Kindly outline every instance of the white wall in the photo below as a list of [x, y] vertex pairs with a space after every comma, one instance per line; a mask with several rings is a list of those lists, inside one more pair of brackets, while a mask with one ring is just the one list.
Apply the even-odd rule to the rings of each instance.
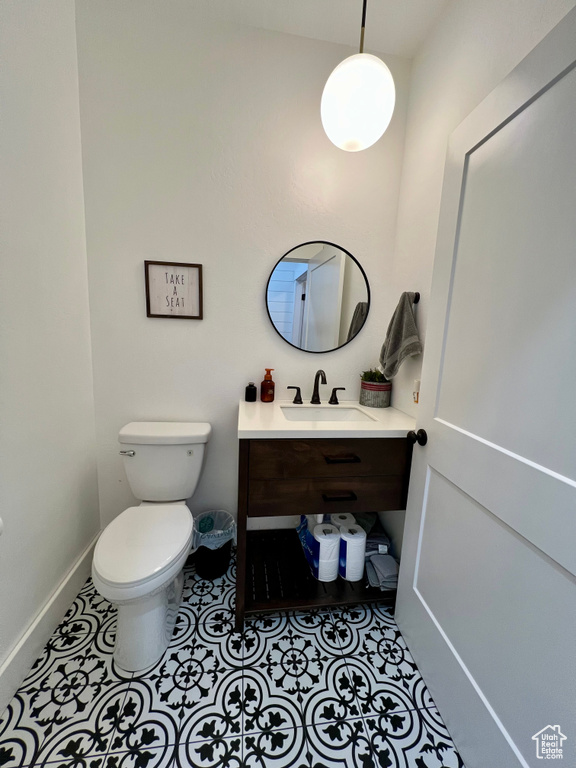
[[[4, 0], [0, 5], [0, 47], [2, 51], [1, 189], [2, 231], [0, 298], [0, 420], [3, 426], [0, 447], [0, 512], [6, 529], [0, 539], [0, 666], [99, 529], [85, 240], [74, 9], [72, 0], [52, 0], [45, 4], [26, 0]], [[46, 640], [38, 638], [39, 648], [30, 650], [30, 664]], [[0, 687], [0, 709], [9, 692]]]
[[[576, 3], [571, 0], [452, 0], [413, 62], [412, 78], [393, 270], [393, 281], [398, 293], [405, 290], [420, 290], [422, 298], [416, 309], [416, 317], [424, 341], [446, 150], [449, 135], [471, 111], [529, 52]], [[417, 417], [417, 408], [412, 401], [413, 380], [420, 377], [422, 355], [404, 364], [394, 382], [393, 405]], [[427, 397], [425, 387], [420, 399]]]
[[[388, 291], [402, 156], [409, 61], [387, 57], [398, 87], [398, 106], [390, 128], [380, 143], [363, 153], [348, 154], [333, 147], [323, 133], [318, 112], [324, 82], [337, 62], [355, 51], [342, 46], [245, 27], [218, 25], [204, 18], [199, 0], [175, 0], [168, 6], [159, 2], [124, 0], [109, 3], [78, 0], [77, 19], [82, 134], [102, 519], [105, 524], [133, 502], [118, 455], [117, 432], [124, 423], [137, 419], [208, 420], [214, 428], [202, 480], [191, 504], [193, 511], [216, 507], [237, 511], [237, 404], [249, 379], [261, 382], [265, 366], [274, 368], [277, 397], [287, 397], [286, 385], [300, 385], [309, 398], [316, 369], [325, 368], [328, 380], [324, 398], [334, 386], [346, 386], [346, 398], [358, 399], [360, 371], [376, 363], [393, 304]], [[296, 244], [321, 239], [341, 244], [360, 260], [371, 284], [373, 303], [367, 324], [359, 337], [342, 350], [320, 355], [300, 352], [282, 341], [268, 320], [265, 305], [265, 282], [278, 259]], [[204, 321], [145, 318], [143, 260], [202, 262], [204, 271]]]

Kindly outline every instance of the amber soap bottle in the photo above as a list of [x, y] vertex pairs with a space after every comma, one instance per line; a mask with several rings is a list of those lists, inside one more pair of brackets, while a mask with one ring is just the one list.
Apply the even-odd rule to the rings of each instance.
[[272, 379], [271, 372], [275, 369], [271, 369], [265, 368], [266, 373], [264, 379], [261, 384], [261, 402], [274, 402], [275, 384]]

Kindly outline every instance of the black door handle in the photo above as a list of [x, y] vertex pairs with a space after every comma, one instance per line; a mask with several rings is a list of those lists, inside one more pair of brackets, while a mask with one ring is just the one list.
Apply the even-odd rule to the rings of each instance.
[[421, 447], [427, 444], [428, 438], [426, 431], [423, 429], [419, 429], [416, 433], [413, 429], [407, 433], [407, 438], [410, 442], [415, 443], [417, 442]]

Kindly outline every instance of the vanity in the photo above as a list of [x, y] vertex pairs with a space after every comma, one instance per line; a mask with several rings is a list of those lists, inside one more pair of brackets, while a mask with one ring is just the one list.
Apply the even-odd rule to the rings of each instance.
[[332, 583], [319, 582], [311, 574], [295, 529], [247, 530], [249, 518], [329, 514], [337, 512], [361, 513], [405, 509], [413, 444], [406, 436], [415, 427], [413, 418], [393, 408], [366, 408], [355, 402], [342, 402], [338, 405], [294, 405], [290, 400], [271, 403], [240, 403], [238, 424], [239, 454], [238, 539], [237, 570], [236, 630], [242, 629], [245, 616], [254, 613], [343, 605], [375, 601], [394, 604], [395, 592], [370, 587], [366, 578], [358, 582], [348, 582], [339, 577]]

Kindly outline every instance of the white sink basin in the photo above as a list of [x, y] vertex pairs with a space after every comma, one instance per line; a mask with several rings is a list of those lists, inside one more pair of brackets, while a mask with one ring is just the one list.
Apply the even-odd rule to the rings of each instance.
[[323, 422], [352, 422], [375, 421], [377, 420], [358, 408], [346, 406], [329, 405], [324, 407], [290, 406], [281, 406], [280, 410], [287, 421]]

